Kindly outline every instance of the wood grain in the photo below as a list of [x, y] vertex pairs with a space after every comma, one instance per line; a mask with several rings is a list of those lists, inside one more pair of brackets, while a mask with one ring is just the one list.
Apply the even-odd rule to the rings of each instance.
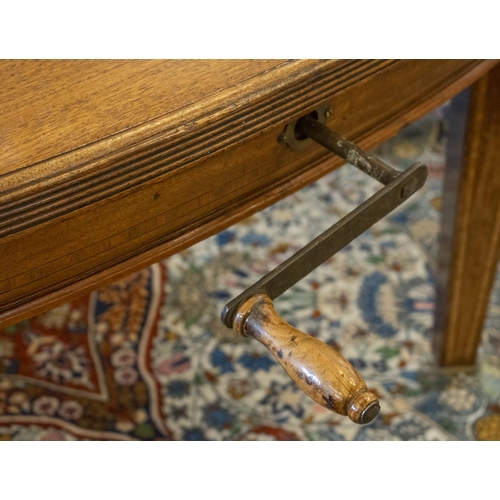
[[[328, 103], [334, 111], [327, 124], [367, 149], [395, 134], [400, 128], [422, 116], [473, 82], [495, 65], [497, 61], [374, 61], [370, 60], [316, 61], [281, 62], [252, 77], [246, 72], [245, 80], [160, 117], [68, 152], [63, 151], [44, 161], [18, 168], [0, 176], [1, 207], [0, 214], [0, 327], [41, 312], [149, 265], [231, 225], [313, 181], [342, 164], [342, 160], [329, 156], [319, 145], [297, 153], [276, 141], [287, 122], [311, 111], [320, 103]], [[189, 80], [189, 74], [181, 72], [179, 78]], [[260, 72], [269, 63], [256, 65]]]
[[[442, 367], [475, 365], [477, 348], [481, 338], [483, 324], [500, 255], [500, 67], [497, 66], [480, 79], [471, 89], [470, 101], [463, 153], [459, 143], [452, 142], [449, 147], [457, 149], [450, 152], [445, 181], [445, 194], [443, 200], [443, 220], [439, 276], [442, 282], [438, 289], [435, 333], [434, 340], [437, 359]], [[456, 173], [458, 159], [462, 161], [460, 172]], [[451, 125], [456, 125], [457, 117]]]
[[285, 61], [269, 60], [18, 60], [2, 60], [0, 64], [0, 78], [2, 82], [0, 97], [1, 122], [0, 159], [0, 174], [9, 173], [98, 141], [195, 104], [201, 100], [206, 99], [280, 65]]
[[267, 295], [259, 294], [250, 298], [241, 305], [236, 314], [234, 321], [234, 330], [244, 336], [253, 337], [265, 346], [272, 354], [299, 388], [320, 405], [340, 415], [348, 415], [353, 422], [364, 425], [374, 419], [381, 408], [376, 395], [369, 391], [363, 379], [350, 363], [331, 347], [317, 339], [298, 330], [286, 322], [275, 312], [272, 301]]
[[[106, 198], [159, 177], [164, 174], [227, 149], [243, 142], [256, 134], [262, 133], [296, 106], [311, 106], [311, 99], [319, 100], [332, 84], [339, 90], [353, 79], [372, 74], [391, 63], [374, 61], [348, 61], [333, 65], [318, 61], [298, 61], [280, 65], [273, 70], [215, 96], [211, 95], [192, 106], [172, 113], [119, 135], [67, 154], [61, 155], [13, 174], [0, 177], [0, 185], [4, 202], [0, 211], [0, 236], [13, 232]], [[312, 79], [317, 79], [319, 73], [322, 77], [322, 84], [313, 88], [313, 96], [309, 95]]]

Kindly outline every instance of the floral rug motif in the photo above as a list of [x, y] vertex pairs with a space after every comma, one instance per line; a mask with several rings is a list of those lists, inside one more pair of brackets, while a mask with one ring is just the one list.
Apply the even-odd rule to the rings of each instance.
[[157, 264], [95, 293], [13, 326], [0, 332], [0, 436], [4, 439], [32, 440], [81, 439], [148, 439], [160, 437], [172, 438], [166, 427], [158, 405], [160, 389], [148, 370], [150, 362], [148, 346], [156, 332], [160, 304], [162, 300], [162, 284], [165, 280], [165, 267]]
[[20, 440], [62, 439], [270, 440], [500, 440], [500, 274], [496, 281], [478, 359], [478, 373], [447, 375], [434, 369], [430, 343], [435, 299], [434, 281], [446, 134], [443, 107], [405, 130], [375, 151], [401, 170], [418, 161], [426, 162], [431, 171], [425, 187], [405, 204], [370, 229], [276, 300], [275, 309], [289, 323], [334, 347], [355, 366], [381, 401], [381, 414], [368, 425], [360, 426], [319, 406], [298, 389], [266, 349], [255, 340], [239, 337], [220, 322], [220, 312], [226, 303], [381, 188], [375, 181], [348, 165], [244, 221], [164, 261], [97, 292], [0, 332], [0, 438]]

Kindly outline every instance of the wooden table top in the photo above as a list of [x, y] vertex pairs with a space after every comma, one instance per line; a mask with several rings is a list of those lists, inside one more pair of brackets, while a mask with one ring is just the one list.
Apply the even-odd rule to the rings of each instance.
[[165, 116], [212, 97], [219, 92], [240, 84], [280, 65], [285, 61], [259, 60], [138, 60], [133, 62], [125, 60], [2, 60], [0, 64], [2, 87], [0, 94], [0, 174], [12, 173], [24, 167], [43, 161]]
[[302, 152], [292, 151], [276, 140], [288, 122], [312, 111], [319, 104], [327, 104], [334, 110], [327, 124], [364, 147], [372, 147], [452, 97], [493, 67], [498, 61], [442, 60], [401, 61], [385, 60], [178, 60], [44, 61], [0, 60], [0, 245], [0, 327], [55, 306], [119, 278], [193, 244], [293, 192], [342, 164], [317, 145]]

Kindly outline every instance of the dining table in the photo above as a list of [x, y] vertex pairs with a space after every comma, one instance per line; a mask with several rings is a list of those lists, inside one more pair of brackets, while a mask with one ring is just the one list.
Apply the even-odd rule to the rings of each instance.
[[[497, 60], [434, 59], [382, 60], [365, 59], [297, 60], [258, 59], [88, 60], [12, 60], [0, 60], [0, 328], [4, 328], [91, 292], [179, 252], [279, 201], [349, 161], [363, 169], [365, 159], [389, 176], [383, 183], [388, 190], [396, 175], [368, 152], [441, 105], [450, 102], [447, 156], [442, 200], [433, 343], [437, 367], [473, 367], [500, 253], [500, 66]], [[280, 346], [288, 343], [287, 330], [271, 312], [264, 296], [250, 324], [250, 309], [233, 308], [228, 325], [263, 342], [299, 385], [312, 385], [294, 363], [287, 367]], [[352, 237], [370, 224], [369, 206], [357, 215], [359, 229], [345, 228]], [[280, 329], [280, 344], [263, 339], [262, 327]], [[391, 190], [405, 198], [419, 188], [412, 181]], [[376, 413], [371, 400], [362, 403], [367, 422]], [[356, 421], [353, 393], [348, 394], [350, 409], [341, 409]], [[335, 406], [322, 392], [324, 406]], [[347, 146], [333, 152], [341, 139]], [[289, 279], [290, 266], [280, 274]], [[351, 377], [344, 367], [340, 377]], [[358, 385], [353, 389], [360, 400]]]

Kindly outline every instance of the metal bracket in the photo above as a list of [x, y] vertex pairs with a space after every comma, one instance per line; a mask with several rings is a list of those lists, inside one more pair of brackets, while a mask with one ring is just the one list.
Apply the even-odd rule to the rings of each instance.
[[308, 274], [405, 201], [423, 186], [427, 177], [428, 170], [426, 166], [417, 162], [404, 172], [394, 169], [378, 158], [366, 152], [310, 116], [298, 120], [295, 125], [301, 133], [318, 142], [367, 174], [384, 184], [383, 188], [299, 251], [242, 293], [224, 306], [221, 316], [222, 321], [227, 327], [232, 328], [234, 316], [240, 305], [251, 296], [263, 293], [273, 300]]
[[[287, 124], [284, 132], [278, 136], [278, 141], [287, 145], [291, 150], [302, 150], [312, 145], [314, 141], [306, 136], [302, 139], [296, 136], [297, 128], [297, 123], [300, 118]], [[327, 118], [332, 115], [332, 110], [328, 104], [319, 104], [309, 116], [313, 117], [315, 119], [320, 123], [324, 124]]]

